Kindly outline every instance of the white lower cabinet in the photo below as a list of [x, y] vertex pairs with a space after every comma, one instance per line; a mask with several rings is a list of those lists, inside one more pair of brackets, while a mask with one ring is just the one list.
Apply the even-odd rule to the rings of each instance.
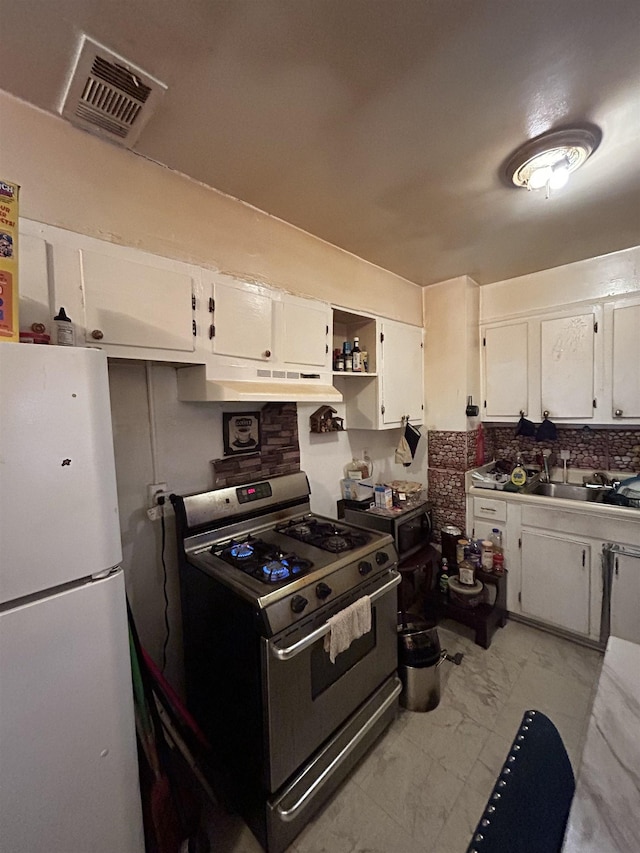
[[640, 643], [640, 558], [619, 552], [614, 558], [614, 566], [611, 589], [610, 628], [611, 635], [636, 643]]
[[590, 543], [526, 529], [521, 531], [521, 612], [526, 615], [579, 634], [589, 635], [590, 625], [590, 583], [591, 549]]

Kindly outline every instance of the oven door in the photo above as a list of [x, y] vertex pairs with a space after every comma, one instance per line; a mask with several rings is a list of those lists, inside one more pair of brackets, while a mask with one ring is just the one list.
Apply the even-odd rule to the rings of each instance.
[[354, 641], [332, 664], [324, 647], [324, 638], [328, 632], [327, 613], [315, 615], [292, 631], [286, 632], [269, 640], [263, 638], [262, 650], [264, 669], [266, 753], [268, 757], [265, 784], [274, 793], [344, 722], [397, 668], [397, 587], [401, 577], [394, 569], [376, 577], [339, 601], [342, 608], [363, 595], [370, 595], [372, 603], [372, 627], [370, 632]]

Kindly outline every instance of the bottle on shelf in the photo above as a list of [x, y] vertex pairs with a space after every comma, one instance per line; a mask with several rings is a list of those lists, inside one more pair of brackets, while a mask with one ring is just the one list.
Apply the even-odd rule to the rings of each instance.
[[343, 352], [345, 368], [345, 372], [353, 372], [353, 358], [351, 344], [348, 340], [343, 343]]
[[448, 590], [449, 580], [450, 576], [449, 571], [448, 561], [446, 557], [442, 558], [441, 565], [438, 582], [439, 588], [441, 593], [447, 594]]
[[352, 366], [353, 372], [362, 372], [362, 364], [361, 351], [359, 345], [359, 337], [354, 337], [352, 352]]
[[58, 313], [54, 318], [54, 323], [56, 330], [56, 344], [63, 346], [75, 346], [75, 334], [73, 322], [66, 314], [64, 307], [61, 307]]

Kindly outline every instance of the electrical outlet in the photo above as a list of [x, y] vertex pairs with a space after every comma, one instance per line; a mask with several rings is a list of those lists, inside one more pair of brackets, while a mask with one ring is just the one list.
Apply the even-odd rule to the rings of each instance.
[[167, 483], [157, 483], [148, 485], [148, 508], [155, 508], [158, 502], [158, 498], [162, 496], [166, 499], [169, 493], [167, 487]]
[[157, 505], [147, 509], [147, 514], [150, 520], [155, 521], [162, 517], [163, 507], [158, 505]]

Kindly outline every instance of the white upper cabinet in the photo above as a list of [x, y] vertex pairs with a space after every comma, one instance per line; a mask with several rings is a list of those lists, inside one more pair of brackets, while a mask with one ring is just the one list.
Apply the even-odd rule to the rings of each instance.
[[241, 282], [218, 274], [212, 277], [212, 296], [209, 305], [211, 320], [209, 332], [213, 354], [267, 362], [273, 358], [274, 349], [273, 301], [271, 291], [264, 286]]
[[515, 419], [520, 417], [521, 413], [528, 414], [529, 367], [528, 360], [528, 325], [525, 321], [486, 328], [483, 333], [482, 340], [484, 390], [483, 417], [490, 420], [502, 418]]
[[424, 360], [423, 355], [423, 330], [419, 327], [371, 316], [357, 314], [340, 309], [334, 309], [333, 347], [341, 350], [345, 341], [351, 342], [358, 336], [360, 349], [365, 353], [368, 370], [360, 373], [334, 372], [334, 383], [344, 396], [347, 428], [380, 430], [401, 427], [402, 419], [407, 417], [416, 425], [422, 423], [423, 415]]
[[612, 391], [611, 408], [611, 417], [615, 423], [629, 419], [640, 421], [640, 300], [630, 300], [621, 304], [607, 306], [606, 318], [610, 327], [610, 336], [606, 339], [611, 362], [611, 387]]
[[330, 370], [330, 336], [331, 310], [329, 304], [284, 293], [280, 306], [281, 333], [280, 338], [281, 346], [280, 359], [288, 365], [306, 366]]
[[164, 267], [161, 261], [142, 263], [116, 253], [106, 254], [80, 249], [82, 286], [84, 297], [84, 338], [87, 343], [111, 346], [157, 349], [187, 353], [195, 351], [193, 278], [189, 274]]
[[385, 427], [399, 426], [404, 416], [416, 423], [421, 423], [423, 415], [423, 332], [421, 328], [389, 320], [382, 320], [381, 328], [382, 375], [381, 379], [382, 401], [382, 420]]
[[594, 415], [595, 328], [596, 320], [593, 311], [564, 317], [542, 320], [540, 324], [541, 410], [536, 416], [541, 417], [548, 411], [550, 419], [572, 419], [585, 420], [592, 419]]
[[566, 311], [489, 324], [481, 328], [483, 360], [482, 364], [483, 420], [513, 422], [523, 414], [534, 422], [543, 420], [546, 411], [551, 421], [568, 422], [603, 421], [606, 417], [603, 389], [603, 336], [599, 331], [602, 319], [602, 306], [590, 305], [580, 311]]

